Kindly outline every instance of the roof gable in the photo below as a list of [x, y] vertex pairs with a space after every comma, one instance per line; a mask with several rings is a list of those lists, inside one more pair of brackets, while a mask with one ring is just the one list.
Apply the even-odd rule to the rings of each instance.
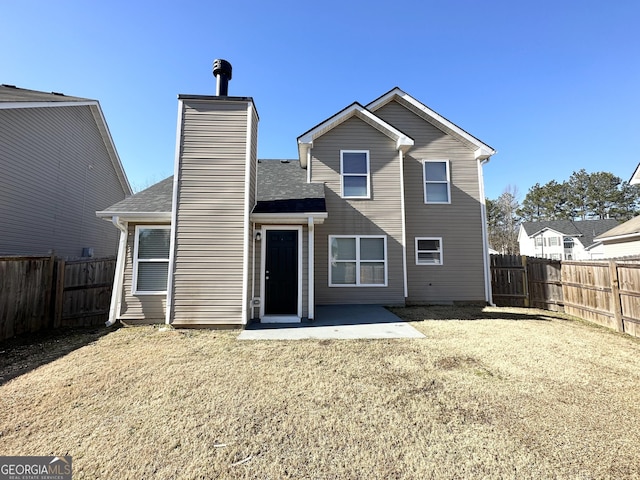
[[133, 192], [118, 154], [102, 111], [98, 101], [79, 97], [68, 96], [61, 93], [51, 92], [51, 93], [19, 88], [12, 85], [2, 84], [0, 88], [0, 111], [4, 109], [11, 109], [69, 107], [89, 108], [108, 154], [115, 172], [126, 195], [131, 195]]
[[529, 222], [523, 222], [521, 226], [525, 233], [530, 237], [535, 236], [545, 231], [552, 230], [566, 236], [570, 236], [578, 239], [586, 249], [594, 244], [595, 238], [610, 229], [616, 226], [619, 222], [614, 219], [598, 219], [596, 220], [583, 220], [579, 221], [565, 220], [556, 220]]
[[639, 163], [632, 176], [629, 182], [632, 185], [640, 184], [640, 163]]
[[367, 105], [367, 109], [374, 112], [390, 102], [395, 101], [420, 117], [440, 130], [456, 138], [466, 145], [473, 149], [476, 159], [484, 160], [496, 153], [495, 149], [486, 144], [428, 107], [403, 91], [400, 88], [396, 87]]
[[597, 236], [595, 240], [601, 241], [628, 238], [640, 236], [640, 216], [637, 216]]
[[413, 139], [380, 118], [357, 102], [355, 102], [339, 112], [306, 132], [298, 137], [298, 148], [300, 165], [306, 169], [308, 158], [308, 153], [313, 144], [314, 140], [318, 138], [347, 120], [355, 116], [395, 141], [397, 150], [407, 151], [414, 143]]

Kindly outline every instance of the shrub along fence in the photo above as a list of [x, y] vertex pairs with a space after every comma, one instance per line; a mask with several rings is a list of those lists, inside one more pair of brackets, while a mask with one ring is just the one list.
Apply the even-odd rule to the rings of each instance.
[[492, 288], [494, 303], [500, 306], [513, 306], [534, 307], [563, 312], [636, 336], [640, 338], [640, 261], [631, 259], [592, 261], [560, 261], [513, 255], [491, 255]]
[[31, 256], [27, 257], [0, 257], [0, 341], [22, 333], [33, 332], [46, 328], [50, 328], [100, 325], [107, 320], [115, 268], [115, 257], [93, 259], [65, 260], [50, 256]]

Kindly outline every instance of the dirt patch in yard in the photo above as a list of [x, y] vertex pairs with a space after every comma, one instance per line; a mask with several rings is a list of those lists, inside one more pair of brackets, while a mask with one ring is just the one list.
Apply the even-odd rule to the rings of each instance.
[[150, 478], [165, 479], [226, 478], [255, 479], [318, 478], [421, 478], [640, 478], [640, 388], [640, 341], [539, 311], [439, 308], [393, 310], [426, 335], [425, 339], [250, 342], [236, 340], [237, 332], [195, 330], [162, 332], [152, 327], [121, 328], [0, 385], [0, 441], [5, 455], [72, 454], [75, 478]]
[[96, 341], [104, 335], [115, 330], [102, 327], [92, 327], [88, 328], [70, 328], [48, 329], [33, 333], [25, 334], [0, 342], [0, 385], [14, 378], [66, 355], [74, 350]]

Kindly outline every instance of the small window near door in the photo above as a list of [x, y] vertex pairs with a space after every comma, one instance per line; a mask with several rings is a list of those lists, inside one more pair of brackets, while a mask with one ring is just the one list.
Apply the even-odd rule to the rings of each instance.
[[369, 155], [369, 151], [361, 151], [341, 150], [342, 198], [365, 199], [370, 198], [370, 184]]
[[443, 263], [442, 238], [438, 237], [421, 237], [415, 239], [416, 253], [416, 265], [442, 265]]
[[170, 242], [170, 226], [136, 226], [135, 232], [133, 294], [166, 294], [168, 274]]

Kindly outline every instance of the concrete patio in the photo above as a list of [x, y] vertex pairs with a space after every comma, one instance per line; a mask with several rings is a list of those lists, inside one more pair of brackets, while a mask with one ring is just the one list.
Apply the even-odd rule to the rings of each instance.
[[315, 310], [315, 318], [313, 322], [268, 324], [255, 323], [250, 325], [238, 335], [238, 340], [289, 340], [312, 339], [377, 339], [400, 338], [425, 338], [423, 334], [382, 306], [374, 305], [334, 305], [330, 306], [317, 306]]

